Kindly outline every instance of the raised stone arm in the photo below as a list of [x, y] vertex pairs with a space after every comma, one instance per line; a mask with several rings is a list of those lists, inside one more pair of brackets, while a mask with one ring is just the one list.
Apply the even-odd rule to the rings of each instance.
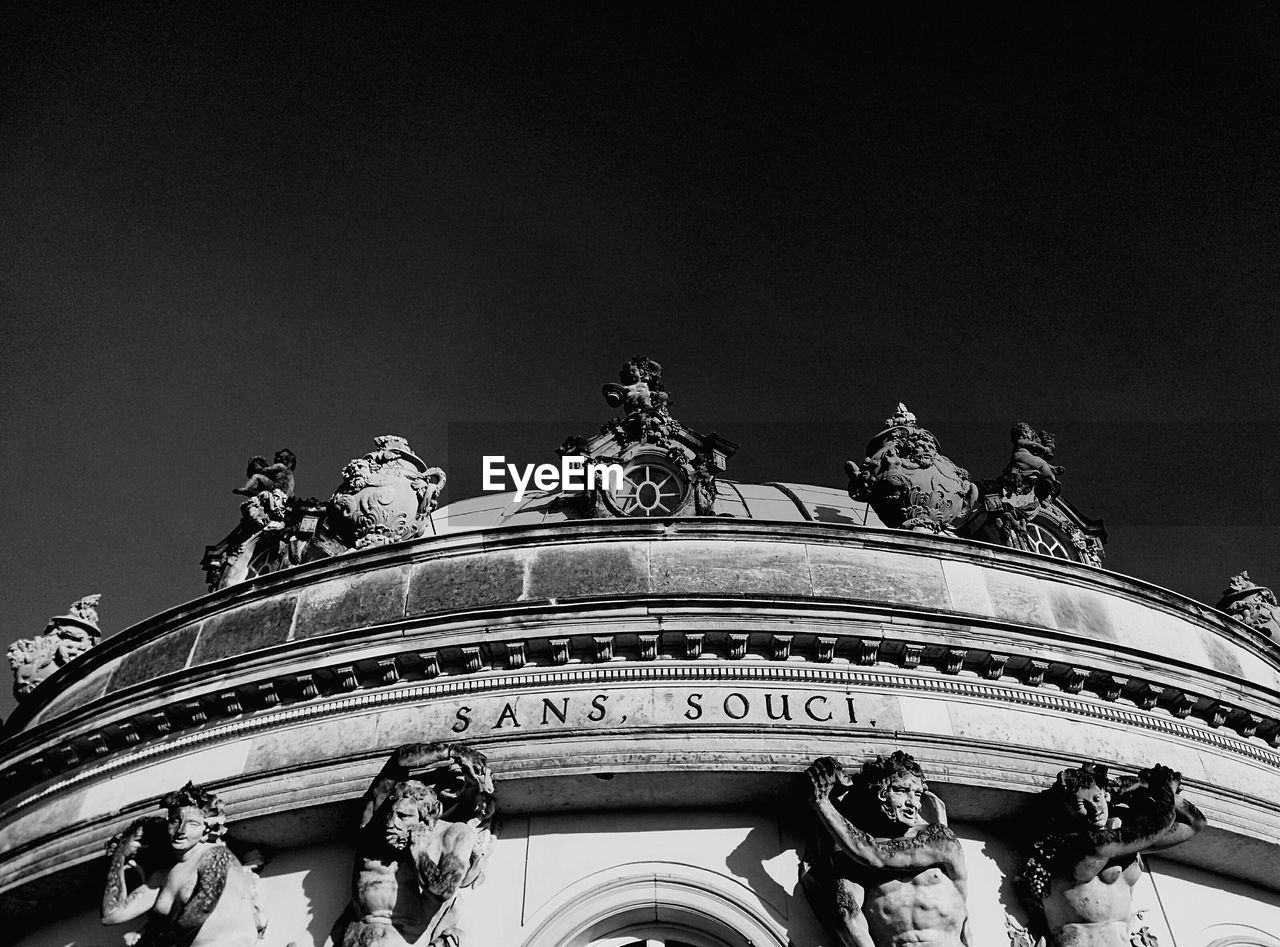
[[[1071, 874], [1078, 884], [1095, 876], [1113, 859], [1152, 850], [1167, 848], [1191, 837], [1199, 829], [1188, 823], [1178, 824], [1178, 799], [1180, 791], [1180, 774], [1165, 766], [1158, 765], [1140, 771], [1138, 784], [1128, 794], [1135, 795], [1141, 790], [1141, 798], [1119, 828], [1093, 830], [1087, 833], [1085, 849], [1075, 861]], [[1203, 817], [1189, 802], [1186, 807], [1198, 817], [1200, 826], [1204, 823]]]
[[[1207, 819], [1199, 809], [1181, 793], [1181, 774], [1161, 765], [1139, 771], [1138, 782], [1119, 795], [1119, 801], [1128, 804], [1138, 812], [1136, 820], [1130, 817], [1136, 830], [1151, 832], [1151, 837], [1143, 851], [1163, 850], [1189, 840], [1207, 824]], [[1167, 794], [1172, 794], [1172, 821], [1166, 822]], [[1164, 828], [1160, 828], [1150, 823], [1157, 820]]]
[[[112, 841], [114, 848], [111, 852], [107, 878], [104, 888], [101, 909], [102, 923], [109, 925], [125, 923], [145, 914], [154, 906], [160, 890], [151, 877], [151, 872], [138, 865], [139, 856], [144, 855], [146, 847], [145, 836], [165, 823], [160, 817], [147, 817], [134, 822]], [[142, 883], [129, 892], [128, 873], [130, 868], [139, 868], [144, 875]]]
[[456, 751], [448, 744], [416, 743], [403, 745], [393, 752], [366, 792], [364, 798], [365, 805], [360, 824], [361, 829], [366, 827], [378, 809], [399, 783], [409, 779], [412, 771], [452, 759]]
[[911, 837], [878, 839], [859, 829], [837, 811], [829, 796], [838, 779], [839, 765], [832, 758], [820, 758], [809, 767], [808, 774], [812, 789], [811, 803], [822, 823], [839, 849], [855, 861], [869, 868], [919, 871], [935, 866], [950, 868], [955, 865], [958, 849], [957, 839], [945, 825], [933, 825]]
[[[476, 831], [465, 823], [438, 823], [439, 827], [429, 831], [425, 825], [416, 827], [411, 837], [410, 846], [415, 865], [418, 869], [420, 886], [424, 891], [428, 891], [442, 899], [452, 898], [462, 886], [471, 866], [473, 850], [476, 844]], [[431, 850], [431, 838], [434, 833], [439, 833], [439, 857], [433, 857]]]

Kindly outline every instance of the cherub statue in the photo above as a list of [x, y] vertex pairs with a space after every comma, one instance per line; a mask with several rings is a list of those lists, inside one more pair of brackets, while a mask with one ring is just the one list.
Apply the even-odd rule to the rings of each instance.
[[269, 466], [264, 456], [257, 455], [250, 459], [246, 472], [247, 480], [242, 487], [234, 489], [233, 493], [251, 497], [263, 491], [279, 490], [287, 496], [292, 496], [295, 482], [296, 455], [290, 449], [280, 449], [274, 456], [274, 462]]
[[1051, 485], [1052, 492], [1056, 493], [1058, 489], [1057, 477], [1065, 472], [1065, 467], [1052, 465], [1056, 446], [1054, 435], [1045, 431], [1036, 432], [1027, 422], [1021, 421], [1016, 423], [1011, 432], [1013, 451], [1005, 472], [1013, 472], [1021, 475], [1035, 474]]
[[121, 924], [146, 914], [150, 918], [142, 934], [125, 936], [126, 947], [253, 947], [266, 930], [266, 918], [257, 897], [256, 879], [221, 841], [226, 831], [225, 811], [220, 798], [190, 783], [161, 800], [168, 813], [167, 820], [156, 816], [139, 819], [108, 844], [110, 863], [102, 901], [102, 922], [108, 925]]
[[665, 412], [669, 405], [670, 397], [661, 380], [662, 365], [645, 356], [636, 356], [622, 367], [619, 374], [620, 383], [610, 383], [602, 386], [602, 392], [608, 404], [613, 407], [622, 407], [625, 414], [629, 415], [642, 410]]
[[817, 759], [809, 768], [810, 801], [818, 820], [820, 840], [818, 857], [811, 859], [801, 882], [814, 909], [837, 936], [842, 947], [897, 947], [924, 942], [937, 947], [968, 947], [967, 872], [959, 841], [947, 826], [944, 804], [927, 788], [920, 765], [903, 750], [866, 761], [859, 776], [851, 776], [832, 758]]
[[1105, 766], [1087, 763], [1077, 768], [1060, 771], [1054, 786], [1045, 793], [1050, 809], [1046, 835], [1037, 844], [1023, 871], [1022, 884], [1031, 908], [1038, 908], [1049, 947], [1130, 947], [1133, 890], [1142, 875], [1139, 852], [1167, 849], [1191, 838], [1207, 823], [1202, 813], [1181, 794], [1181, 774], [1161, 765], [1141, 770], [1136, 779], [1112, 781]]
[[484, 861], [492, 840], [491, 825], [494, 808], [492, 776], [482, 755], [463, 746], [447, 744], [410, 744], [397, 749], [366, 793], [353, 877], [354, 900], [334, 928], [333, 942], [342, 947], [459, 947], [464, 933], [459, 928], [455, 900], [460, 891], [482, 882]]

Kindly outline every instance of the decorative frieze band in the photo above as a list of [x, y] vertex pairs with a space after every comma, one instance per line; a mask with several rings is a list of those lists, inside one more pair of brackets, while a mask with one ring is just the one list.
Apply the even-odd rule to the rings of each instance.
[[[691, 664], [586, 664], [570, 668], [552, 668], [487, 676], [457, 677], [371, 689], [366, 692], [266, 711], [145, 746], [124, 736], [121, 747], [109, 755], [104, 732], [89, 735], [86, 753], [65, 745], [45, 754], [67, 769], [97, 758], [81, 770], [13, 803], [4, 814], [10, 815], [48, 796], [129, 767], [211, 743], [233, 739], [306, 720], [316, 720], [370, 708], [411, 704], [438, 698], [509, 692], [552, 686], [708, 682], [800, 685], [810, 684], [925, 693], [990, 701], [1080, 716], [1179, 738], [1280, 768], [1280, 752], [1221, 731], [1183, 722], [1170, 715], [1148, 712], [1065, 692], [938, 673], [894, 671], [814, 664], [705, 661]], [[1238, 713], [1241, 729], [1256, 733], [1262, 722], [1258, 715]], [[1215, 702], [1211, 715], [1227, 719], [1229, 707]]]

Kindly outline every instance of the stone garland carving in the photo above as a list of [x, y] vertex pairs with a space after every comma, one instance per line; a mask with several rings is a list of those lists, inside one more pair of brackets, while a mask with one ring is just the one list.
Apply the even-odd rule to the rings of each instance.
[[816, 857], [808, 858], [802, 884], [816, 915], [827, 924], [844, 947], [898, 947], [905, 943], [927, 942], [938, 947], [968, 947], [967, 874], [961, 845], [946, 823], [945, 806], [927, 787], [920, 767], [908, 753], [899, 751], [867, 761], [856, 777], [831, 758], [819, 758], [809, 767], [810, 803], [816, 815], [819, 840]]
[[869, 503], [879, 518], [889, 527], [932, 532], [953, 531], [969, 518], [978, 503], [978, 488], [971, 480], [968, 472], [940, 453], [940, 446], [934, 434], [919, 426], [915, 415], [900, 403], [894, 415], [885, 421], [886, 427], [867, 445], [865, 461], [860, 465], [851, 460], [845, 464], [851, 498]]
[[1140, 771], [1137, 778], [1112, 780], [1105, 766], [1089, 763], [1060, 772], [1053, 787], [1044, 793], [1048, 811], [1042, 838], [1036, 843], [1022, 874], [1021, 885], [1032, 918], [1031, 931], [1045, 938], [1046, 947], [1129, 947], [1130, 943], [1151, 944], [1155, 936], [1134, 916], [1132, 891], [1142, 875], [1139, 853], [1166, 849], [1192, 838], [1205, 824], [1205, 817], [1181, 793], [1181, 775], [1161, 764]]
[[42, 635], [16, 640], [8, 649], [7, 654], [15, 676], [13, 688], [14, 697], [21, 702], [43, 681], [56, 671], [96, 645], [101, 637], [97, 609], [101, 596], [96, 594], [83, 597], [71, 605], [68, 614], [51, 617]]
[[1230, 579], [1228, 588], [1222, 592], [1222, 597], [1215, 607], [1219, 610], [1254, 628], [1276, 640], [1280, 640], [1280, 607], [1272, 590], [1254, 583], [1249, 577], [1248, 572], [1244, 571]]
[[494, 800], [492, 774], [483, 755], [460, 744], [406, 744], [395, 751], [366, 793], [353, 874], [354, 899], [335, 926], [331, 940], [340, 947], [368, 947], [413, 944], [417, 947], [457, 947], [464, 941], [458, 915], [458, 894], [483, 882], [485, 861], [493, 839]]
[[181, 789], [162, 798], [168, 819], [155, 816], [139, 819], [108, 843], [109, 865], [102, 900], [102, 922], [108, 925], [122, 924], [147, 914], [147, 924], [141, 932], [124, 935], [126, 947], [252, 947], [266, 931], [266, 917], [259, 900], [255, 874], [243, 866], [222, 840], [227, 828], [222, 800], [190, 782]]
[[597, 438], [568, 437], [557, 451], [560, 456], [580, 456], [596, 463], [621, 465], [628, 472], [621, 494], [598, 489], [587, 491], [579, 515], [590, 516], [681, 515], [714, 516], [718, 475], [723, 473], [724, 462], [737, 447], [713, 434], [705, 437], [686, 428], [670, 414], [671, 397], [662, 380], [662, 364], [639, 354], [622, 366], [618, 382], [601, 386], [607, 404], [620, 409], [623, 414], [604, 423]]

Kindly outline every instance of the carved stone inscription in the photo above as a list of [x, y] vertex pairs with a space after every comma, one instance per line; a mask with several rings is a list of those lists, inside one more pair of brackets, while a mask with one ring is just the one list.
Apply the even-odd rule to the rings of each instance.
[[902, 715], [894, 698], [844, 692], [750, 686], [693, 686], [657, 689], [616, 688], [552, 691], [518, 695], [465, 698], [440, 704], [432, 712], [431, 728], [444, 727], [458, 736], [491, 735], [498, 731], [525, 732], [550, 729], [585, 730], [624, 727], [659, 727], [740, 725], [754, 727], [820, 727], [842, 729], [902, 729]]

